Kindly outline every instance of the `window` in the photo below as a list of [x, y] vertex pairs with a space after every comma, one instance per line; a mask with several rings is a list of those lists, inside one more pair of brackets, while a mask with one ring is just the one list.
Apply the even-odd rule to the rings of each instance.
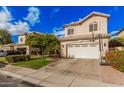
[[89, 25], [89, 30], [90, 32], [95, 31], [99, 30], [97, 29], [97, 27], [98, 29], [97, 24], [98, 23], [94, 22]]
[[70, 35], [74, 34], [74, 29], [70, 28], [72, 29], [68, 29], [68, 35]]
[[20, 38], [20, 41], [23, 42], [23, 38]]
[[106, 45], [106, 43], [104, 43], [104, 48]]
[[89, 27], [90, 32], [93, 31], [93, 25], [91, 23]]

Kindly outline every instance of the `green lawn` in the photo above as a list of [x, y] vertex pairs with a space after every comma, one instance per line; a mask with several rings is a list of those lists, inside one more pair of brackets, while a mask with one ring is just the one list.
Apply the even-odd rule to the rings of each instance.
[[12, 63], [12, 65], [17, 66], [29, 68], [34, 69], [38, 69], [49, 64], [51, 62], [46, 59], [48, 58], [34, 58], [36, 59], [32, 59], [28, 61], [24, 61], [15, 63]]
[[5, 60], [6, 62], [5, 57], [0, 57], [0, 62], [5, 62]]

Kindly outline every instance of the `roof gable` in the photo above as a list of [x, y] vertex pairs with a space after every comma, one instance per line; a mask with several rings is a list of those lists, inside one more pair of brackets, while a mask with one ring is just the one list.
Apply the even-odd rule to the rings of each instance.
[[77, 22], [72, 23], [64, 25], [64, 27], [73, 26], [80, 25], [81, 24], [90, 18], [94, 16], [99, 16], [109, 18], [111, 16], [108, 14], [106, 14], [98, 12], [93, 12], [89, 14], [89, 15], [85, 17], [81, 20]]

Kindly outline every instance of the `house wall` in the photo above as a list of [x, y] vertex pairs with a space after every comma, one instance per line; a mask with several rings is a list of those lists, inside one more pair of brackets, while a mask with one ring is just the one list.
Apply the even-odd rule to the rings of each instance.
[[0, 46], [0, 50], [3, 50], [3, 46], [1, 44]]
[[121, 51], [123, 50], [123, 47], [117, 47], [114, 49]]
[[[95, 16], [93, 16], [91, 17], [80, 25], [76, 26], [71, 26], [65, 27], [64, 32], [64, 37], [76, 36], [81, 35], [92, 35], [92, 32], [89, 31], [89, 24], [93, 22], [97, 22], [98, 27], [98, 31], [94, 31], [94, 34], [106, 34], [107, 36], [107, 24], [108, 20], [107, 17]], [[61, 52], [63, 57], [67, 57], [67, 44], [72, 43], [79, 43], [80, 41], [80, 45], [81, 44], [85, 42], [87, 42], [92, 43], [90, 41], [78, 40], [76, 41], [61, 41]], [[102, 56], [105, 56], [105, 54], [108, 50], [108, 38], [104, 39], [103, 38], [101, 42], [102, 48]], [[73, 28], [74, 30], [74, 34], [70, 35], [66, 34], [69, 32], [67, 32], [68, 28]], [[98, 39], [93, 43], [98, 43], [99, 45], [99, 40]]]
[[116, 36], [120, 37], [124, 37], [124, 31], [122, 31]]
[[4, 51], [14, 50], [14, 46], [4, 46]]
[[[93, 22], [97, 22], [98, 26], [98, 31], [94, 31], [94, 34], [98, 34], [99, 33], [103, 34], [107, 34], [107, 18], [105, 17], [98, 16], [94, 16], [92, 17], [87, 20], [82, 24], [77, 26], [69, 26], [65, 28], [64, 33], [65, 37], [73, 36], [78, 35], [91, 35], [92, 33], [93, 32], [89, 32], [89, 24]], [[68, 32], [66, 31], [70, 28], [73, 28], [74, 30], [74, 34], [72, 35], [67, 35]]]
[[25, 35], [22, 35], [18, 36], [18, 44], [25, 44], [26, 36]]

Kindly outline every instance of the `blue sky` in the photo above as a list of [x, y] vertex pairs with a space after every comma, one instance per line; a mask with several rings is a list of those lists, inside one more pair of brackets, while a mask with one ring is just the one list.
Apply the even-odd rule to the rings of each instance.
[[43, 33], [54, 33], [57, 35], [61, 35], [63, 32], [63, 25], [66, 24], [73, 22], [78, 21], [86, 16], [90, 13], [94, 11], [99, 12], [106, 13], [111, 15], [109, 20], [108, 23], [108, 32], [116, 32], [123, 28], [124, 28], [124, 7], [114, 6], [76, 6], [39, 6], [8, 6], [6, 7], [0, 7], [0, 28], [3, 28], [9, 30], [12, 34], [13, 35], [12, 38], [14, 42], [17, 42], [17, 35], [22, 33], [27, 32], [35, 31]]

